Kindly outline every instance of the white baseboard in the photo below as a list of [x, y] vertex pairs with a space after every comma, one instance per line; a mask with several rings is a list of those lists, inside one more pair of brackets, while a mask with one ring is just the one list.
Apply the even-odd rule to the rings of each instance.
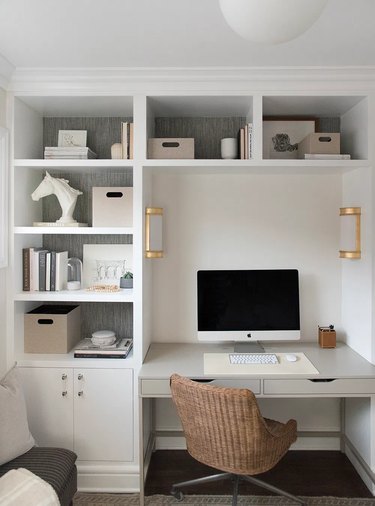
[[371, 493], [375, 496], [375, 475], [367, 464], [355, 449], [348, 439], [344, 439], [344, 447], [345, 453], [352, 464]]
[[139, 482], [140, 476], [138, 466], [130, 465], [117, 466], [93, 465], [93, 466], [77, 463], [78, 475], [78, 490], [81, 492], [122, 493], [127, 493], [140, 492]]
[[[293, 450], [326, 450], [335, 451], [340, 450], [340, 439], [338, 435], [321, 437], [315, 433], [307, 436], [305, 432], [304, 435], [298, 438], [291, 448]], [[175, 436], [171, 437], [167, 436], [157, 436], [155, 439], [155, 450], [179, 450], [186, 449], [186, 445], [184, 437]]]

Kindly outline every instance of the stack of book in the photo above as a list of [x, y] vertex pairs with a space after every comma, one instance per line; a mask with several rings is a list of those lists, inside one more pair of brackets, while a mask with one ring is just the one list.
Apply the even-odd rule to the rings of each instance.
[[93, 159], [98, 157], [96, 153], [93, 152], [90, 148], [86, 147], [45, 147], [44, 154], [44, 159]]
[[253, 155], [253, 123], [247, 123], [244, 127], [240, 129], [239, 134], [239, 149], [240, 159], [251, 159]]
[[307, 160], [349, 160], [351, 159], [351, 155], [349, 154], [304, 154], [304, 159]]
[[133, 159], [133, 123], [127, 122], [121, 122], [121, 134], [122, 156], [123, 159]]
[[86, 338], [79, 342], [74, 351], [74, 358], [114, 358], [118, 359], [127, 357], [131, 350], [133, 345], [133, 340], [128, 338], [117, 338], [115, 342], [109, 346], [98, 346], [93, 344], [91, 338]]
[[58, 291], [66, 289], [67, 277], [68, 251], [56, 252], [41, 248], [23, 248], [23, 291]]

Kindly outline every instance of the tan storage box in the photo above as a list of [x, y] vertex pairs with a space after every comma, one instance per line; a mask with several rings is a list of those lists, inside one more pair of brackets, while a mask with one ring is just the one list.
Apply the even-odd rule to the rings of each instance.
[[81, 332], [80, 328], [81, 324], [80, 306], [76, 305], [42, 305], [24, 315], [24, 349], [25, 353], [57, 354], [62, 353], [68, 353], [78, 342], [81, 338]]
[[95, 227], [133, 227], [133, 187], [92, 187], [92, 225]]
[[194, 159], [194, 138], [152, 138], [148, 140], [148, 159]]
[[298, 157], [303, 159], [305, 154], [340, 154], [340, 133], [311, 133], [302, 140], [298, 145]]

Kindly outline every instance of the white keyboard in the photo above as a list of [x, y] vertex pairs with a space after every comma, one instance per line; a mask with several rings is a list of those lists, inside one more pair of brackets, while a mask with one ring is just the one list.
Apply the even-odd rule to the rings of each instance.
[[229, 353], [229, 359], [231, 364], [278, 364], [279, 362], [277, 357], [275, 354], [263, 353]]

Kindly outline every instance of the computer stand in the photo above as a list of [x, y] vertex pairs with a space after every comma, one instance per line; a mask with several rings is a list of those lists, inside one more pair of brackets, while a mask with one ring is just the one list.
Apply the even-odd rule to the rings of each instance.
[[237, 353], [263, 353], [265, 352], [264, 348], [260, 342], [258, 341], [254, 341], [256, 342], [235, 342], [234, 345], [234, 352]]

